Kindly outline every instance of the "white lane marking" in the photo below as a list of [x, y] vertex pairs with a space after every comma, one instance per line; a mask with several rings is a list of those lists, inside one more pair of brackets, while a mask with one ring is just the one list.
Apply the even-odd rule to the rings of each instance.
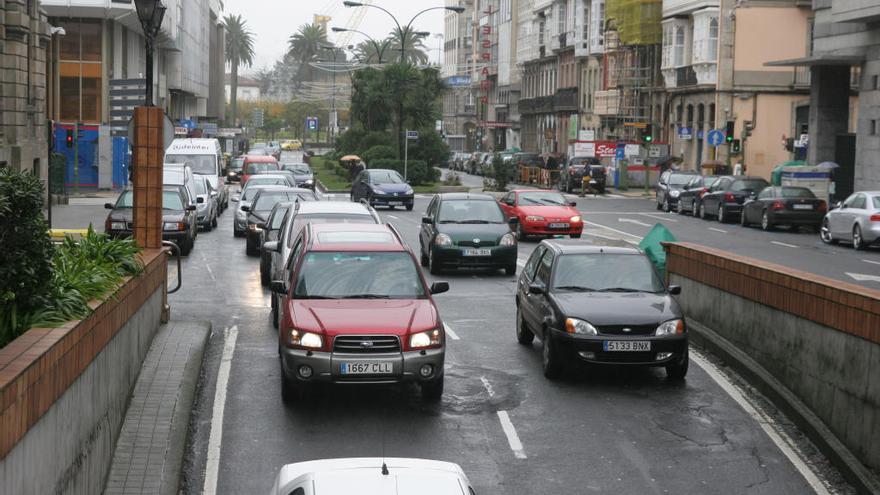
[[489, 396], [490, 397], [494, 397], [495, 393], [493, 388], [491, 384], [487, 378], [481, 375], [480, 379]]
[[677, 224], [678, 220], [671, 218], [672, 214], [672, 213], [665, 215], [667, 216], [662, 216], [658, 214], [644, 213], [640, 213], [640, 215], [644, 216], [663, 221], [672, 222]]
[[798, 246], [777, 241], [770, 241], [771, 244], [773, 244], [785, 247], [792, 248], [798, 248]]
[[871, 260], [864, 259], [861, 261], [868, 263], [878, 265], [880, 265], [880, 262]]
[[867, 281], [880, 282], [880, 276], [846, 272], [845, 274], [850, 277], [858, 281]]
[[747, 397], [722, 373], [699, 353], [690, 348], [690, 359], [701, 368], [750, 416], [754, 419], [771, 440], [790, 461], [815, 492], [820, 495], [830, 495], [829, 491], [816, 475], [798, 455], [793, 447], [794, 443], [791, 439], [783, 430], [774, 428], [775, 421], [753, 405]]
[[231, 365], [238, 333], [237, 324], [224, 331], [225, 341], [217, 378], [208, 448], [203, 495], [215, 495], [217, 491], [224, 411]]
[[610, 231], [640, 240], [643, 238], [637, 235], [632, 234], [627, 232], [602, 225], [597, 223], [591, 222], [584, 220], [584, 224], [590, 225], [596, 227]]
[[600, 238], [604, 239], [611, 240], [619, 241], [620, 239], [617, 237], [608, 236], [596, 233], [593, 233], [585, 232], [586, 235]]
[[616, 199], [626, 198], [626, 196], [617, 194], [612, 194], [606, 193], [605, 196], [611, 198], [618, 198]]
[[399, 219], [399, 217], [392, 215], [388, 214], [387, 216], [390, 218], [397, 220]]
[[460, 337], [453, 331], [451, 327], [449, 327], [445, 322], [444, 324], [444, 329], [447, 335], [453, 340], [460, 340]]
[[507, 438], [510, 447], [517, 459], [527, 459], [523, 446], [513, 425], [509, 417], [507, 412], [502, 410], [497, 412], [502, 428]]
[[727, 231], [722, 229], [711, 227], [708, 228], [708, 229], [716, 232], [725, 233], [725, 234], [729, 232]]
[[626, 218], [618, 218], [618, 222], [625, 223], [630, 223], [646, 227], [652, 227], [652, 225], [637, 220]]

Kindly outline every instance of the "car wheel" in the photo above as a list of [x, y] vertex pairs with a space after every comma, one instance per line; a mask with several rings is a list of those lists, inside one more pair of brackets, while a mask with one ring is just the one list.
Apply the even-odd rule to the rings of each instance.
[[244, 233], [234, 229], [233, 234], [235, 238], [243, 237], [244, 235]]
[[665, 199], [662, 205], [662, 210], [667, 213], [671, 211], [671, 208], [668, 199], [666, 201]]
[[606, 194], [605, 193], [605, 186], [600, 186], [599, 190], [598, 188], [598, 193], [602, 195]]
[[700, 215], [700, 207], [695, 201], [692, 205], [692, 209], [691, 212], [693, 217], [699, 217]]
[[436, 275], [440, 273], [440, 269], [436, 261], [432, 250], [429, 253], [429, 271], [432, 275]]
[[744, 208], [740, 216], [740, 223], [742, 227], [749, 227], [749, 224], [747, 220], [746, 210]]
[[429, 265], [430, 261], [428, 257], [420, 247], [420, 263], [422, 267], [428, 267]]
[[701, 202], [699, 209], [699, 217], [704, 220], [708, 220], [708, 214], [706, 211], [705, 205]]
[[194, 239], [185, 239], [179, 247], [181, 256], [188, 256], [190, 253], [194, 245]]
[[682, 200], [680, 199], [676, 206], [676, 213], [680, 214], [678, 215], [682, 215], [684, 214], [684, 210], [682, 204]]
[[270, 280], [269, 279], [269, 271], [268, 267], [264, 267], [265, 263], [261, 261], [260, 271], [260, 275], [261, 285], [265, 287], [269, 285]]
[[726, 210], [723, 204], [719, 206], [717, 213], [717, 218], [718, 222], [723, 224], [728, 222], [728, 219]]
[[516, 235], [518, 240], [521, 241], [525, 241], [527, 237], [527, 235], [524, 230], [522, 226], [522, 222], [520, 221], [521, 222], [517, 222], [517, 226]]
[[246, 241], [246, 254], [250, 256], [254, 256], [259, 252], [249, 236], [248, 237]]
[[505, 271], [505, 275], [510, 276], [514, 276], [516, 273], [516, 264], [514, 264], [508, 266], [504, 268]]
[[660, 201], [659, 196], [658, 194], [656, 197], [656, 205], [655, 205], [657, 210], [661, 210], [663, 209], [663, 205]]
[[827, 244], [837, 244], [837, 240], [832, 236], [830, 229], [830, 225], [826, 217], [823, 221], [820, 228], [820, 237], [823, 242]]
[[774, 228], [771, 222], [770, 221], [768, 213], [766, 211], [762, 214], [761, 225], [762, 230], [766, 231], [770, 231]]
[[279, 326], [279, 310], [277, 298], [275, 294], [271, 294], [271, 318], [273, 327], [277, 329]]
[[414, 204], [409, 204], [406, 206], [406, 210], [408, 211], [412, 211], [414, 208]]
[[865, 249], [865, 246], [860, 226], [856, 224], [853, 229], [852, 240], [852, 245], [855, 250], [861, 250]]
[[581, 237], [582, 234], [570, 234], [570, 238], [576, 239]]
[[676, 363], [670, 364], [665, 367], [668, 380], [679, 381], [684, 379], [687, 373], [689, 361], [688, 352], [686, 351], [681, 361]]
[[444, 388], [444, 377], [443, 375], [430, 381], [423, 382], [420, 384], [422, 397], [426, 400], [435, 401], [442, 399]]
[[531, 345], [535, 337], [533, 332], [527, 328], [527, 325], [521, 313], [519, 306], [517, 306], [515, 331], [517, 340], [518, 343], [524, 345]]
[[215, 229], [218, 225], [218, 217], [215, 213], [215, 215], [211, 223], [211, 227]]
[[562, 374], [563, 368], [560, 356], [552, 339], [549, 335], [550, 331], [549, 329], [545, 329], [543, 340], [542, 357], [543, 372], [545, 377], [552, 380], [558, 379]]

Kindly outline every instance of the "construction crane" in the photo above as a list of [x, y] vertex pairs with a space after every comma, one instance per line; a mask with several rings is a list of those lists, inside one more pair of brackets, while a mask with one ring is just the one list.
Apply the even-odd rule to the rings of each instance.
[[344, 47], [348, 46], [351, 42], [352, 35], [355, 34], [350, 30], [357, 30], [365, 15], [368, 9], [364, 7], [373, 4], [373, 0], [365, 0], [361, 2], [365, 5], [363, 7], [355, 8], [345, 27], [349, 31], [341, 32], [336, 44], [338, 46]]

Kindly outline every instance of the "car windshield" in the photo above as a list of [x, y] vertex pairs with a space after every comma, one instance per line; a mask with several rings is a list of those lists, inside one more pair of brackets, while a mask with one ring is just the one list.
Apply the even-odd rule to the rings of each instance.
[[[183, 210], [183, 207], [181, 197], [179, 193], [175, 191], [163, 191], [163, 209], [170, 210]], [[133, 204], [133, 192], [129, 190], [122, 193], [116, 203], [115, 208], [132, 208]]]
[[288, 246], [292, 247], [294, 241], [299, 232], [308, 224], [342, 223], [347, 224], [373, 224], [377, 223], [374, 217], [368, 214], [325, 214], [303, 214], [295, 216], [288, 238]]
[[792, 187], [782, 187], [781, 190], [781, 195], [783, 198], [806, 199], [815, 199], [815, 196], [812, 191], [806, 188]]
[[556, 206], [565, 205], [566, 202], [564, 197], [560, 194], [551, 192], [528, 192], [519, 194], [519, 204], [525, 206], [531, 205]]
[[414, 260], [407, 252], [311, 252], [306, 255], [296, 276], [293, 298], [302, 299], [316, 298], [323, 299], [371, 298], [382, 299], [410, 299], [427, 297]]
[[233, 158], [230, 163], [230, 169], [235, 170], [241, 170], [243, 166], [244, 162], [244, 158], [242, 157], [236, 157], [238, 158]]
[[198, 155], [166, 154], [164, 162], [168, 164], [186, 164], [190, 166], [194, 174], [207, 175], [213, 175], [217, 174], [217, 168], [216, 163], [217, 157], [214, 155]]
[[247, 164], [247, 174], [252, 174], [265, 173], [271, 171], [277, 171], [278, 167], [274, 163], [266, 162], [253, 162]]
[[284, 164], [281, 169], [291, 171], [296, 175], [309, 175], [313, 173], [307, 164]]
[[370, 182], [374, 184], [401, 184], [405, 182], [403, 178], [395, 171], [373, 171], [369, 173]]
[[254, 204], [251, 209], [253, 211], [270, 211], [278, 202], [295, 201], [307, 201], [311, 199], [305, 195], [296, 192], [288, 191], [276, 191], [266, 190], [254, 198]]
[[258, 177], [251, 177], [248, 181], [248, 185], [277, 185], [286, 186], [290, 185], [288, 181], [284, 178], [280, 177]]
[[873, 205], [875, 209], [880, 209], [880, 196], [876, 196], [872, 198]]
[[[264, 185], [262, 184], [253, 184], [249, 183], [247, 187], [243, 191], [240, 198], [241, 201], [249, 201], [253, 199], [256, 195], [258, 191], [266, 189], [262, 187], [253, 187]], [[286, 182], [282, 182], [280, 185], [287, 186]]]
[[505, 223], [504, 216], [496, 202], [487, 200], [464, 200], [448, 200], [441, 203], [438, 219], [439, 223]]
[[647, 256], [640, 254], [617, 254], [599, 253], [597, 254], [578, 254], [562, 255], [557, 262], [554, 272], [552, 288], [564, 291], [630, 292], [646, 292], [655, 293], [663, 291], [664, 287]]
[[693, 174], [671, 174], [669, 178], [668, 184], [673, 185], [684, 185], [688, 183], [693, 178]]
[[761, 190], [769, 185], [765, 180], [761, 179], [738, 179], [733, 182], [731, 186], [731, 191], [735, 191], [756, 192]]
[[719, 177], [717, 176], [706, 176], [701, 179], [703, 186], [708, 187], [709, 187], [717, 181]]
[[196, 192], [199, 195], [203, 195], [207, 194], [207, 190], [206, 185], [204, 180], [195, 180]]

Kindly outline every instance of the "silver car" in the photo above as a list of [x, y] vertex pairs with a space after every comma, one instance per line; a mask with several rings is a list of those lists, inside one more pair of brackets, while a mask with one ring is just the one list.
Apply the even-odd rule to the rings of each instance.
[[880, 246], [880, 191], [863, 191], [852, 194], [841, 203], [829, 211], [824, 218], [820, 232], [821, 239], [826, 243], [833, 244], [841, 240], [851, 242], [854, 248], [858, 250], [864, 249], [871, 245]]
[[217, 218], [221, 209], [219, 191], [213, 188], [211, 182], [206, 175], [195, 174], [194, 177], [196, 193], [197, 218], [198, 226], [206, 231], [210, 231], [217, 226]]
[[247, 230], [247, 212], [242, 208], [246, 207], [249, 208], [258, 191], [264, 189], [286, 189], [290, 188], [288, 180], [284, 177], [275, 179], [279, 182], [268, 182], [262, 183], [258, 181], [253, 182], [249, 181], [243, 189], [240, 195], [233, 195], [232, 201], [238, 203], [238, 207], [235, 209], [233, 231], [234, 237], [245, 237]]

